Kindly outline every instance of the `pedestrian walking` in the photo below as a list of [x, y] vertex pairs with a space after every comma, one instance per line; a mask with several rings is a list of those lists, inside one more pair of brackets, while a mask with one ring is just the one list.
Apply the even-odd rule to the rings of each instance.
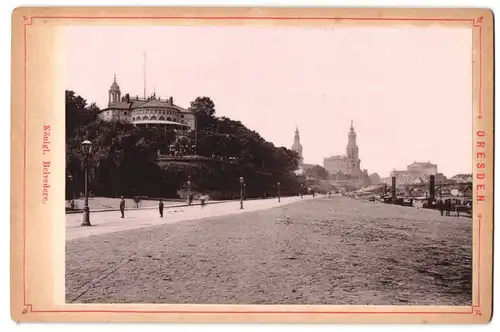
[[124, 218], [125, 202], [124, 198], [125, 197], [121, 196], [120, 207], [121, 214], [121, 218]]
[[444, 210], [444, 205], [442, 200], [440, 199], [439, 201], [438, 199], [437, 206], [440, 212], [441, 216], [443, 216]]
[[200, 195], [200, 200], [202, 210], [205, 206], [205, 202], [207, 198], [207, 196], [206, 195], [202, 195], [201, 197]]
[[159, 208], [160, 218], [163, 218], [164, 202], [163, 204], [162, 199], [160, 199], [159, 202]]

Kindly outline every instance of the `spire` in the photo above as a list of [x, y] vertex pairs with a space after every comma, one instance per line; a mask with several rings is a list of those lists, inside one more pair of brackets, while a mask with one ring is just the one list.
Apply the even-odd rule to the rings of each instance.
[[349, 159], [357, 159], [358, 157], [358, 151], [357, 153], [358, 148], [356, 142], [356, 132], [354, 131], [353, 120], [351, 120], [351, 125], [350, 130], [348, 133], [348, 142], [347, 146], [346, 157]]
[[116, 74], [114, 74], [114, 83], [116, 83]]
[[291, 148], [294, 151], [298, 153], [302, 161], [302, 146], [300, 142], [300, 139], [298, 127], [296, 126], [295, 134], [294, 138], [294, 142]]

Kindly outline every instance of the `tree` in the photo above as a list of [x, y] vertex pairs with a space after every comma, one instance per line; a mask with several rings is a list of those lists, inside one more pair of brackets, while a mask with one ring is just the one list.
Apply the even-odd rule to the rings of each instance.
[[306, 176], [312, 178], [316, 180], [325, 180], [329, 178], [329, 174], [327, 170], [323, 167], [319, 165], [314, 165], [314, 166], [310, 168], [305, 171]]
[[74, 91], [65, 90], [65, 100], [66, 134], [67, 139], [73, 134], [74, 130], [80, 127], [90, 123], [96, 120], [99, 109], [95, 103], [91, 103], [88, 107], [86, 100], [80, 96], [76, 95]]
[[193, 102], [192, 100], [189, 110], [195, 113], [198, 133], [201, 136], [208, 131], [214, 132], [215, 127], [215, 105], [213, 101], [208, 97], [197, 97]]
[[[82, 141], [88, 139], [93, 143], [93, 150], [89, 165], [89, 182], [91, 190], [95, 193], [107, 196], [124, 195], [130, 195], [140, 192], [153, 192], [158, 185], [159, 168], [156, 163], [156, 147], [153, 133], [136, 127], [130, 124], [115, 122], [103, 122], [98, 120], [77, 128], [66, 144], [66, 159], [68, 172], [75, 178], [83, 179], [83, 157], [80, 146]], [[78, 188], [82, 191], [81, 180]]]

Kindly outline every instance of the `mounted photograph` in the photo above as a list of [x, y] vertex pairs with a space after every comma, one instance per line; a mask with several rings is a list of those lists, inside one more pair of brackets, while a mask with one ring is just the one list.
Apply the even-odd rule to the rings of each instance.
[[13, 12], [12, 76], [11, 303], [13, 321], [310, 323], [486, 323], [492, 318], [493, 194], [493, 14], [485, 9], [196, 8], [123, 8], [20, 8]]
[[216, 304], [466, 305], [472, 304], [472, 73], [470, 69], [472, 33], [468, 28], [398, 27], [293, 28], [287, 27], [220, 27], [214, 26], [124, 27], [95, 26], [65, 28], [66, 118], [66, 302], [71, 303], [193, 303]]

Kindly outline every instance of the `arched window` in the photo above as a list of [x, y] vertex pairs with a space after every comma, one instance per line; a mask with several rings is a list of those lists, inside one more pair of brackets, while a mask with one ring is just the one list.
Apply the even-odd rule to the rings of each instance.
[[135, 121], [135, 117], [133, 117], [132, 120]]
[[171, 121], [173, 120], [169, 117], [167, 117], [167, 121]]
[[145, 116], [144, 115], [143, 120], [148, 120], [148, 118], [149, 117]]
[[153, 115], [150, 119], [151, 120], [157, 120], [156, 116]]
[[160, 120], [165, 120], [164, 116], [160, 116], [159, 119]]

